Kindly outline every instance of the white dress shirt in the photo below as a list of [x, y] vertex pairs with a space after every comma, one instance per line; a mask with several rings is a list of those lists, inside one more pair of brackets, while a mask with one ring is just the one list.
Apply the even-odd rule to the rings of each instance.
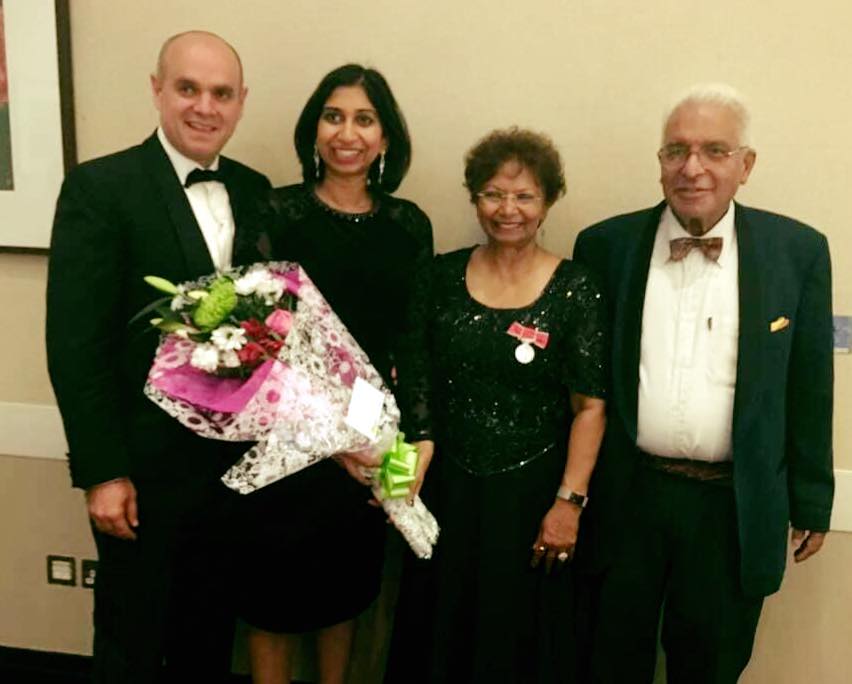
[[[216, 270], [222, 271], [231, 267], [233, 241], [235, 230], [233, 216], [227, 191], [223, 183], [216, 181], [195, 183], [184, 190], [201, 231]], [[169, 142], [161, 128], [157, 127], [158, 138], [171, 162], [182, 187], [190, 172], [197, 168], [202, 168], [198, 163], [184, 156]], [[218, 170], [219, 158], [218, 156], [208, 168], [212, 170]]]
[[721, 237], [723, 241], [718, 263], [706, 258], [700, 249], [694, 248], [679, 262], [670, 260], [669, 240], [690, 236], [667, 207], [661, 217], [652, 254], [645, 296], [642, 326], [638, 397], [638, 446], [645, 452], [659, 456], [714, 461], [730, 460], [731, 456], [731, 435], [738, 349], [739, 313], [738, 288], [738, 253], [734, 223], [733, 201], [723, 218], [702, 237]]

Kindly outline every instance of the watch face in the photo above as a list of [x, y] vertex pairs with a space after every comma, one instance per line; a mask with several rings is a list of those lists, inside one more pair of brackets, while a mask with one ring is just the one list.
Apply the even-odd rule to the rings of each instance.
[[558, 497], [563, 499], [584, 509], [588, 501], [588, 497], [584, 495], [566, 489], [560, 488], [557, 494]]
[[573, 492], [569, 495], [569, 501], [578, 505], [581, 507], [585, 506], [587, 499], [586, 497]]

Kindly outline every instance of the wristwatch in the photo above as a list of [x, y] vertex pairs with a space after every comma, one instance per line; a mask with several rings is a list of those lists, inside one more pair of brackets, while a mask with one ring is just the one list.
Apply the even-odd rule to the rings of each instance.
[[588, 504], [588, 496], [578, 493], [565, 486], [560, 486], [557, 492], [556, 497], [578, 506], [582, 509]]

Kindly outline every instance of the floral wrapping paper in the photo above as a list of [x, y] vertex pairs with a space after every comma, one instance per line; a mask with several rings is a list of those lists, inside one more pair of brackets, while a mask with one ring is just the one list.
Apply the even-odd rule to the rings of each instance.
[[[200, 335], [185, 332], [189, 325], [162, 334], [143, 392], [163, 410], [202, 437], [224, 440], [257, 442], [221, 478], [228, 487], [245, 495], [337, 453], [373, 448], [385, 452], [395, 445], [400, 416], [395, 399], [365, 354], [301, 267], [292, 262], [276, 262], [239, 268], [178, 286], [170, 307], [180, 314], [183, 307], [193, 307], [192, 294], [211, 291], [224, 278], [235, 282], [237, 297], [261, 294], [273, 310], [265, 319], [268, 327], [278, 331], [274, 345], [266, 344], [249, 322], [231, 318], [207, 333], [208, 341], [199, 341]], [[417, 496], [412, 505], [402, 498], [386, 498], [379, 483], [373, 490], [389, 517], [419, 557], [429, 558], [439, 530], [436, 521]], [[356, 377], [368, 383], [384, 396], [383, 406], [371, 438], [360, 433], [345, 422]], [[289, 293], [290, 310], [275, 307]], [[216, 374], [223, 368], [236, 370], [231, 377]], [[250, 373], [238, 373], [241, 365], [253, 364]]]

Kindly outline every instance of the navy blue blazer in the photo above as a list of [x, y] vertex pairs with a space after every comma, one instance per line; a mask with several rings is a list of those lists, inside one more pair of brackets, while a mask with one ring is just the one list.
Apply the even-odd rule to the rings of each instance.
[[[754, 596], [767, 595], [779, 589], [786, 563], [788, 526], [823, 532], [829, 527], [834, 488], [832, 446], [833, 359], [830, 258], [826, 237], [810, 227], [786, 217], [736, 204], [735, 221], [739, 255], [739, 339], [732, 436], [735, 493], [741, 558], [740, 576], [744, 592]], [[607, 294], [613, 340], [607, 430], [590, 491], [590, 502], [577, 559], [590, 571], [605, 567], [617, 542], [622, 517], [630, 506], [630, 488], [638, 463], [636, 443], [640, 344], [645, 288], [656, 231], [665, 202], [655, 207], [608, 219], [579, 233], [573, 258], [591, 267], [598, 275]], [[790, 325], [773, 333], [769, 324], [782, 316], [790, 320]]]
[[[175, 478], [201, 482], [222, 472], [242, 453], [236, 446], [197, 437], [146, 398], [142, 391], [159, 336], [146, 329], [147, 321], [130, 328], [129, 319], [158, 296], [142, 279], [147, 275], [158, 275], [177, 283], [209, 274], [215, 270], [201, 232], [184, 191], [156, 133], [138, 146], [81, 164], [67, 175], [58, 198], [50, 249], [47, 294], [47, 346], [49, 371], [69, 444], [69, 461], [73, 485], [84, 488], [122, 476], [155, 480]], [[233, 264], [244, 264], [268, 258], [264, 235], [272, 216], [269, 200], [270, 184], [266, 177], [224, 156], [219, 159], [235, 220]]]

